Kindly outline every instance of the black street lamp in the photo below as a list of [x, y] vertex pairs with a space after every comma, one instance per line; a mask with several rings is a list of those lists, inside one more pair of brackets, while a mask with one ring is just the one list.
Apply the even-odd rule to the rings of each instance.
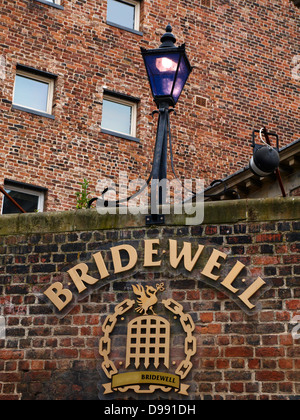
[[[185, 44], [175, 47], [176, 38], [172, 33], [171, 25], [167, 25], [166, 32], [161, 38], [162, 43], [158, 49], [151, 49], [147, 50], [141, 47], [141, 51], [145, 65], [154, 100], [157, 106], [158, 110], [153, 112], [159, 114], [152, 170], [146, 184], [149, 185], [151, 180], [151, 216], [146, 216], [146, 223], [151, 224], [164, 223], [164, 216], [160, 215], [156, 212], [157, 204], [166, 204], [166, 190], [167, 166], [168, 144], [168, 134], [170, 131], [169, 113], [173, 111], [176, 104], [187, 80], [192, 70], [191, 66], [185, 52]], [[138, 195], [142, 190], [139, 191], [131, 196], [113, 203], [103, 199], [102, 197], [109, 189], [105, 189], [100, 200], [104, 201], [104, 207], [118, 206], [123, 203]], [[93, 198], [89, 203], [89, 207], [98, 198]], [[159, 198], [157, 202], [156, 198], [158, 193]]]
[[191, 66], [185, 52], [185, 44], [178, 47], [175, 46], [176, 38], [172, 33], [172, 29], [169, 24], [166, 28], [166, 33], [162, 36], [161, 41], [162, 43], [158, 49], [147, 50], [141, 47], [141, 52], [143, 57], [149, 80], [153, 96], [158, 108], [162, 106], [175, 106], [186, 82], [192, 70]]
[[[159, 197], [159, 204], [165, 204], [165, 194], [162, 192], [167, 190], [164, 186], [167, 176], [167, 155], [168, 143], [169, 113], [175, 109], [169, 107], [174, 107], [178, 100], [186, 82], [192, 70], [192, 66], [190, 64], [185, 51], [185, 44], [178, 47], [175, 46], [176, 38], [172, 33], [172, 29], [169, 24], [166, 28], [166, 32], [161, 39], [162, 43], [158, 49], [153, 49], [147, 50], [141, 47], [141, 52], [143, 57], [153, 97], [158, 109], [159, 116], [152, 172], [151, 199], [151, 205], [155, 208], [155, 200], [158, 182], [160, 186]], [[147, 218], [148, 223], [153, 222], [153, 214], [151, 218]], [[164, 221], [161, 216], [159, 220]]]

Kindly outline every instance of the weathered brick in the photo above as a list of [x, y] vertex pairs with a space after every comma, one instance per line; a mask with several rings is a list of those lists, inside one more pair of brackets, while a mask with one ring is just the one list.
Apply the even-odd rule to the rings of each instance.
[[285, 377], [284, 372], [278, 371], [264, 370], [266, 371], [257, 371], [256, 374], [256, 380], [259, 381], [270, 382], [268, 381], [274, 382], [283, 381]]
[[300, 241], [300, 232], [292, 232], [294, 233], [290, 233], [286, 235], [286, 240], [289, 242], [295, 242]]
[[225, 349], [225, 355], [228, 357], [253, 357], [253, 349], [250, 347], [229, 347]]
[[251, 244], [252, 242], [252, 236], [250, 235], [240, 235], [242, 236], [237, 236], [227, 237], [226, 239], [228, 244]]
[[58, 250], [58, 245], [56, 244], [49, 244], [45, 245], [37, 245], [34, 247], [34, 251], [37, 253], [48, 253], [57, 252]]
[[58, 359], [73, 359], [78, 357], [78, 350], [76, 349], [70, 349], [67, 348], [63, 349], [58, 349], [54, 351], [54, 357]]
[[56, 271], [56, 268], [54, 264], [36, 264], [32, 266], [32, 272], [35, 273], [52, 273]]
[[271, 234], [265, 234], [257, 235], [256, 238], [256, 242], [272, 242], [270, 243], [277, 242], [282, 242], [282, 234], [273, 233]]
[[7, 286], [6, 288], [6, 292], [8, 295], [12, 295], [16, 294], [18, 295], [23, 294], [27, 294], [29, 290], [29, 286], [27, 285], [15, 285], [13, 286]]
[[6, 273], [9, 274], [27, 274], [29, 273], [29, 269], [28, 266], [24, 265], [13, 265], [11, 266], [6, 266]]
[[69, 243], [61, 245], [61, 250], [66, 253], [69, 252], [84, 251], [86, 246], [84, 242], [80, 242], [78, 243]]

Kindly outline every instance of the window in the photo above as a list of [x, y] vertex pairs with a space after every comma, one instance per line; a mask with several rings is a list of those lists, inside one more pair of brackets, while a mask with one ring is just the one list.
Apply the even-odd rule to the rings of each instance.
[[135, 31], [139, 31], [140, 21], [140, 5], [139, 1], [133, 0], [120, 1], [118, 0], [107, 0], [107, 23], [114, 24], [127, 29]]
[[53, 4], [60, 5], [61, 1], [60, 3], [60, 0], [44, 0], [45, 2]]
[[107, 132], [107, 131], [111, 134], [119, 135], [121, 137], [130, 137], [135, 140], [136, 134], [137, 105], [135, 98], [131, 98], [135, 100], [130, 100], [125, 96], [119, 97], [105, 94], [103, 100], [102, 116], [102, 120], [101, 127], [103, 132]]
[[37, 71], [33, 71], [25, 70], [22, 66], [22, 69], [18, 68], [17, 69], [14, 88], [13, 103], [14, 108], [21, 109], [29, 112], [42, 114], [49, 117], [52, 113], [53, 98], [54, 86], [54, 75], [49, 76], [48, 73]]
[[63, 9], [62, 2], [62, 0], [35, 0], [37, 1], [44, 4], [50, 5], [57, 8], [62, 9]]
[[[5, 191], [27, 212], [43, 212], [44, 208], [44, 197], [47, 189], [41, 187], [33, 186], [14, 181], [6, 181], [4, 185]], [[2, 209], [2, 214], [7, 214], [20, 213], [19, 209], [5, 196], [3, 196]]]

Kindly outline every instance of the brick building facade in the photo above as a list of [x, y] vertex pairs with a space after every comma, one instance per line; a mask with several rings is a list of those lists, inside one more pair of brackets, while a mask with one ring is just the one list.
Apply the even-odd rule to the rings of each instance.
[[[80, 188], [79, 183], [85, 178], [89, 181], [92, 194], [97, 193], [98, 179], [110, 177], [117, 181], [121, 170], [129, 173], [131, 178], [146, 178], [150, 172], [157, 122], [150, 114], [155, 108], [139, 48], [156, 48], [167, 23], [171, 23], [178, 44], [186, 43], [187, 53], [194, 68], [177, 105], [177, 115], [172, 117], [174, 152], [176, 170], [182, 178], [203, 178], [208, 186], [214, 179], [228, 176], [247, 165], [252, 151], [250, 146], [252, 130], [265, 125], [279, 134], [281, 147], [299, 139], [299, 7], [289, 0], [197, 1], [130, 1], [129, 6], [138, 15], [132, 28], [123, 26], [110, 8], [113, 1], [49, 0], [1, 0], [0, 45], [1, 168], [0, 185], [15, 181], [39, 187], [45, 198], [43, 210], [62, 210], [76, 208], [76, 193]], [[133, 102], [136, 110], [136, 130], [134, 135], [118, 135], [103, 127], [103, 104], [106, 97]], [[52, 91], [44, 112], [33, 112], [17, 100], [18, 93], [17, 76], [23, 81], [27, 74], [42, 84], [48, 81]]]

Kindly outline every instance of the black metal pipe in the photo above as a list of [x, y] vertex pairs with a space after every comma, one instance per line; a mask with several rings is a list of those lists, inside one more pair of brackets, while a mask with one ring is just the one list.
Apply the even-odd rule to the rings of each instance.
[[163, 103], [159, 108], [159, 115], [157, 131], [155, 148], [153, 161], [152, 178], [157, 180], [164, 179], [161, 176], [162, 172], [166, 172], [167, 158], [167, 151], [166, 153], [167, 143], [166, 139], [167, 133], [167, 127], [168, 119], [169, 103]]
[[166, 203], [166, 189], [167, 167], [167, 159], [168, 137], [167, 139], [168, 131], [169, 103], [164, 101], [159, 106], [158, 111], [159, 115], [158, 122], [154, 155], [153, 162], [152, 172], [151, 195], [151, 214], [157, 214], [158, 210], [158, 206]]

